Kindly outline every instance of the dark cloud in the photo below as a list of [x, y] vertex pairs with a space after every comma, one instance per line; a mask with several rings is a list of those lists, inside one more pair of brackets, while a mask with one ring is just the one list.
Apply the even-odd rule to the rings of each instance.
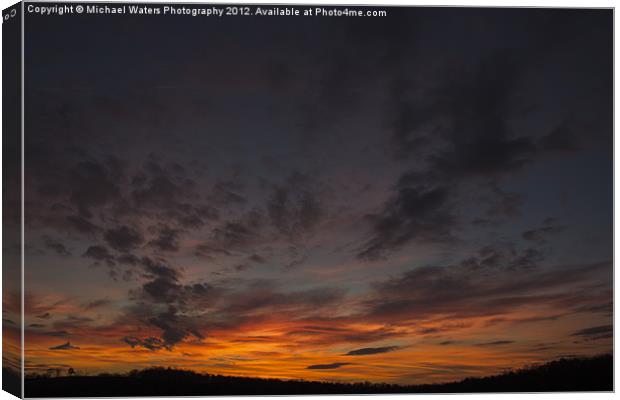
[[545, 226], [538, 228], [530, 230], [524, 231], [522, 234], [522, 238], [525, 240], [531, 241], [539, 243], [546, 243], [548, 236], [560, 233], [564, 231], [566, 227], [562, 226], [552, 225], [554, 226]]
[[233, 268], [237, 271], [243, 271], [247, 270], [252, 267], [252, 264], [263, 264], [267, 262], [267, 260], [263, 257], [257, 254], [254, 254], [246, 258], [247, 262], [247, 263], [238, 264]]
[[597, 326], [583, 329], [573, 332], [570, 336], [579, 336], [585, 338], [589, 340], [593, 340], [613, 337], [613, 325], [604, 325], [602, 326]]
[[143, 347], [147, 349], [152, 351], [164, 349], [171, 350], [171, 348], [161, 339], [154, 337], [136, 338], [138, 337], [127, 336], [122, 339], [122, 341], [129, 345], [133, 348], [138, 347]]
[[[559, 266], [547, 268], [529, 266], [529, 260], [520, 260], [525, 256], [518, 254], [499, 263], [490, 253], [491, 260], [465, 260], [458, 265], [439, 267], [430, 266], [414, 268], [403, 275], [375, 284], [375, 294], [367, 303], [367, 313], [360, 317], [365, 320], [388, 321], [398, 320], [402, 322], [423, 319], [432, 316], [442, 316], [446, 318], [461, 318], [479, 316], [493, 316], [509, 313], [518, 308], [532, 304], [543, 305], [555, 310], [568, 312], [577, 304], [598, 304], [601, 297], [607, 296], [607, 288], [599, 288], [594, 291], [585, 289], [592, 282], [596, 282], [609, 272], [607, 262], [577, 266]], [[521, 267], [515, 268], [515, 264]]]
[[267, 260], [263, 257], [257, 254], [254, 254], [249, 257], [248, 256], [248, 261], [250, 261], [259, 264], [264, 264]]
[[45, 241], [45, 246], [55, 251], [58, 255], [65, 256], [70, 256], [71, 252], [66, 248], [64, 244], [56, 240], [46, 236]]
[[153, 280], [143, 285], [142, 290], [143, 288], [144, 293], [148, 295], [150, 299], [157, 303], [168, 303], [177, 300], [181, 286], [176, 283], [176, 280], [171, 280], [164, 277], [158, 277]]
[[335, 369], [348, 365], [353, 365], [350, 363], [333, 363], [329, 364], [321, 364], [311, 365], [306, 368], [307, 369], [317, 369], [321, 370], [326, 369]]
[[144, 239], [141, 233], [135, 228], [128, 226], [120, 226], [113, 229], [108, 229], [104, 234], [105, 241], [114, 249], [121, 252], [127, 252], [134, 249], [143, 243]]
[[490, 183], [488, 187], [492, 195], [488, 200], [489, 207], [486, 213], [487, 215], [492, 217], [511, 216], [516, 216], [520, 214], [520, 209], [524, 203], [524, 196], [518, 193], [508, 192], [502, 189], [495, 183]]
[[[55, 146], [51, 143], [37, 144], [47, 151], [44, 157], [34, 164], [35, 171], [32, 175], [35, 183], [44, 182], [44, 186], [39, 188], [39, 193], [47, 202], [51, 200], [55, 201], [53, 210], [45, 210], [45, 203], [31, 207], [31, 218], [85, 235], [95, 235], [101, 230], [97, 221], [114, 217], [126, 220], [154, 217], [163, 222], [173, 223], [188, 229], [194, 229], [202, 226], [209, 220], [217, 219], [218, 213], [216, 209], [200, 202], [200, 198], [195, 192], [195, 182], [187, 176], [187, 170], [178, 163], [162, 163], [157, 156], [150, 155], [142, 166], [138, 163], [131, 164], [114, 156], [94, 156], [85, 150], [76, 148], [72, 151], [54, 152], [48, 151]], [[54, 165], [54, 169], [50, 170], [50, 165]]]
[[162, 330], [161, 338], [168, 348], [170, 348], [187, 337], [191, 335], [199, 339], [203, 339], [204, 337], [200, 331], [187, 319], [178, 315], [176, 309], [172, 306], [165, 312], [160, 313], [147, 320], [150, 324]]
[[613, 311], [613, 303], [611, 302], [604, 301], [599, 304], [594, 304], [579, 306], [574, 309], [575, 312], [598, 313], [604, 313], [612, 315]]
[[199, 316], [188, 316], [198, 310], [203, 311], [214, 306], [221, 296], [222, 291], [206, 283], [181, 284], [182, 274], [165, 260], [160, 258], [142, 257], [139, 262], [142, 277], [148, 279], [140, 288], [131, 291], [131, 298], [137, 303], [127, 310], [127, 318], [138, 321], [150, 327], [155, 327], [161, 331], [161, 336], [157, 340], [149, 339], [131, 338], [124, 341], [133, 346], [140, 346], [154, 350], [159, 348], [172, 349], [175, 345], [189, 337], [193, 337], [199, 340], [204, 338], [202, 330], [207, 322]]
[[116, 257], [116, 261], [121, 264], [129, 265], [134, 266], [138, 265], [141, 261], [140, 258], [133, 254], [128, 253], [124, 253]]
[[500, 175], [520, 167], [530, 160], [534, 153], [535, 147], [531, 139], [527, 137], [514, 135], [507, 124], [510, 113], [509, 98], [516, 88], [523, 68], [523, 60], [513, 52], [505, 51], [492, 54], [481, 61], [476, 71], [470, 74], [457, 75], [458, 82], [452, 81], [438, 101], [444, 102], [444, 109], [449, 120], [448, 127], [444, 133], [449, 144], [444, 150], [431, 156], [432, 168], [447, 177], [492, 176]]
[[144, 269], [144, 274], [152, 280], [144, 284], [142, 288], [144, 293], [153, 301], [157, 303], [171, 303], [177, 300], [182, 286], [178, 283], [180, 275], [178, 271], [170, 266], [163, 259], [152, 259], [148, 257], [143, 257], [140, 262]]
[[234, 181], [219, 181], [215, 183], [212, 189], [212, 192], [209, 198], [216, 203], [221, 205], [228, 206], [232, 204], [244, 204], [249, 200], [241, 194], [243, 187], [239, 182], [232, 180]]
[[214, 228], [210, 242], [203, 244], [208, 251], [216, 250], [218, 252], [228, 252], [232, 250], [245, 250], [261, 239], [261, 229], [263, 225], [263, 216], [257, 210], [253, 210], [234, 221], [228, 221], [221, 224]]
[[84, 305], [84, 309], [86, 310], [90, 310], [104, 306], [110, 304], [110, 300], [106, 299], [99, 299], [90, 302]]
[[293, 238], [297, 238], [304, 234], [309, 232], [317, 225], [324, 213], [323, 207], [317, 195], [317, 190], [316, 183], [305, 174], [295, 173], [287, 178], [286, 184], [274, 186], [272, 194], [267, 205], [268, 214], [274, 227], [283, 234]]
[[422, 335], [436, 334], [442, 331], [441, 329], [437, 328], [423, 328], [418, 331], [419, 334]]
[[350, 351], [344, 355], [351, 356], [358, 356], [378, 354], [390, 352], [400, 349], [398, 346], [387, 346], [385, 347], [375, 347], [363, 348]]
[[83, 217], [78, 215], [73, 216], [67, 216], [66, 219], [67, 224], [74, 230], [79, 233], [90, 235], [97, 233], [101, 230], [100, 228]]
[[507, 245], [503, 246], [487, 246], [480, 248], [475, 256], [461, 261], [460, 265], [473, 271], [489, 269], [495, 269], [499, 268], [510, 271], [515, 270], [523, 270], [535, 268], [545, 259], [544, 254], [536, 248], [531, 247], [527, 247], [520, 250], [516, 249], [513, 245]]
[[304, 311], [316, 311], [322, 308], [336, 304], [344, 298], [345, 293], [342, 289], [330, 288], [318, 288], [299, 291], [279, 291], [274, 285], [264, 281], [258, 281], [250, 284], [243, 290], [230, 297], [230, 302], [224, 309], [226, 313], [232, 316], [237, 315], [242, 315], [254, 313], [260, 310], [264, 311], [271, 310], [282, 313], [287, 311], [292, 313]]
[[70, 202], [76, 206], [80, 216], [87, 219], [92, 217], [92, 208], [99, 207], [118, 197], [120, 193], [120, 189], [118, 185], [118, 176], [112, 173], [109, 166], [94, 160], [78, 162], [69, 172], [69, 181], [67, 182], [70, 193]]
[[151, 154], [143, 165], [142, 170], [131, 179], [131, 192], [129, 198], [137, 214], [149, 213], [160, 220], [173, 221], [182, 227], [189, 229], [196, 229], [210, 221], [218, 218], [218, 210], [208, 205], [200, 203], [200, 198], [196, 191], [196, 182], [187, 176], [184, 168], [178, 164], [165, 164], [156, 156]]
[[[155, 304], [144, 303], [130, 310], [129, 317], [133, 319], [137, 319], [140, 323], [160, 330], [160, 337], [146, 339], [132, 338], [137, 340], [135, 341], [126, 339], [125, 342], [134, 347], [138, 345], [153, 350], [164, 349], [171, 350], [175, 345], [189, 337], [193, 337], [199, 340], [205, 338], [202, 332], [205, 322], [201, 318], [191, 317], [184, 315], [180, 309], [172, 302], [169, 304], [162, 304], [163, 310]], [[203, 306], [205, 304], [195, 303], [194, 305]], [[183, 312], [185, 312], [189, 309], [184, 307]]]
[[156, 238], [150, 241], [149, 240], [149, 245], [160, 251], [167, 252], [175, 252], [179, 250], [179, 237], [181, 233], [181, 230], [170, 227], [163, 224], [159, 224], [158, 226], [152, 227], [156, 234]]
[[[328, 307], [332, 307], [342, 301], [344, 294], [342, 290], [319, 288], [301, 291], [280, 291], [275, 284], [263, 281], [256, 282], [238, 290], [215, 286], [205, 283], [184, 284], [180, 282], [181, 276], [168, 266], [159, 262], [158, 268], [149, 274], [149, 281], [145, 282], [140, 290], [132, 290], [133, 305], [127, 309], [126, 319], [161, 330], [160, 341], [164, 348], [170, 349], [180, 342], [192, 338], [199, 340], [204, 338], [208, 329], [237, 329], [244, 324], [262, 320], [265, 312], [296, 318], [315, 315]], [[334, 335], [320, 330], [324, 335], [316, 339], [327, 341], [371, 341], [382, 340], [391, 336], [385, 332], [360, 332], [345, 330]], [[134, 341], [136, 345], [144, 346], [142, 342]], [[151, 348], [158, 345], [150, 343]]]
[[480, 343], [476, 345], [479, 346], [486, 347], [489, 346], [499, 346], [511, 344], [516, 342], [510, 340], [497, 340], [499, 341], [495, 341]]
[[79, 348], [79, 347], [71, 345], [70, 341], [65, 343], [60, 345], [55, 346], [48, 348], [51, 350], [78, 350]]
[[[336, 328], [328, 326], [306, 326], [301, 329], [290, 332], [286, 335], [295, 338], [302, 337], [306, 344], [321, 345], [331, 345], [335, 343], [343, 343], [347, 344], [354, 343], [369, 343], [393, 339], [403, 335], [396, 330], [386, 327], [369, 330], [362, 329], [358, 329], [351, 327]], [[327, 319], [325, 323], [334, 324], [338, 319], [333, 320]]]
[[115, 261], [114, 257], [105, 246], [101, 246], [95, 245], [96, 246], [91, 246], [83, 253], [83, 257], [91, 258], [97, 261], [104, 262], [109, 266], [115, 266]]
[[151, 155], [143, 168], [144, 172], [133, 177], [132, 181], [132, 185], [136, 188], [132, 194], [137, 205], [145, 207], [152, 207], [164, 210], [176, 206], [181, 199], [183, 194], [187, 194], [189, 189], [193, 187], [194, 183], [189, 180], [184, 181], [182, 180], [178, 181], [166, 168], [160, 164], [156, 156]]
[[95, 321], [94, 319], [89, 317], [83, 316], [72, 315], [68, 315], [62, 319], [55, 321], [52, 325], [57, 329], [69, 329], [80, 328], [91, 323]]
[[[445, 71], [440, 80], [414, 93], [407, 93], [412, 81], [401, 82], [392, 93], [402, 110], [398, 114], [394, 138], [400, 157], [425, 160], [419, 166], [401, 174], [392, 197], [385, 203], [381, 212], [368, 218], [373, 235], [358, 254], [360, 258], [372, 259], [387, 255], [412, 241], [443, 241], [450, 239], [459, 222], [458, 216], [449, 203], [448, 198], [461, 198], [465, 187], [469, 189], [474, 182], [478, 185], [477, 191], [487, 200], [489, 216], [516, 216], [524, 200], [522, 194], [507, 192], [500, 187], [503, 178], [535, 160], [542, 153], [534, 138], [514, 131], [508, 122], [514, 111], [512, 101], [528, 62], [516, 52], [499, 51], [486, 55], [476, 66], [460, 71]], [[551, 148], [550, 138], [546, 138], [543, 150]]]
[[455, 220], [448, 205], [449, 193], [448, 188], [438, 187], [403, 187], [398, 190], [397, 196], [387, 203], [380, 214], [366, 216], [373, 226], [374, 237], [366, 243], [358, 254], [359, 259], [377, 259], [392, 251], [401, 247], [414, 238], [424, 241], [449, 241], [452, 237], [451, 228]]
[[56, 337], [64, 337], [66, 338], [69, 334], [70, 333], [64, 330], [54, 330], [56, 331], [51, 331], [45, 332], [43, 333], [47, 336]]
[[531, 317], [519, 318], [493, 318], [485, 322], [484, 326], [491, 326], [502, 323], [507, 323], [516, 324], [537, 322], [544, 321], [555, 321], [570, 313], [568, 312], [565, 313], [549, 315], [543, 315]]
[[143, 257], [140, 261], [143, 266], [144, 266], [144, 270], [149, 277], [156, 278], [162, 278], [171, 281], [177, 282], [180, 275], [178, 271], [170, 266], [165, 259], [157, 258]]
[[209, 243], [204, 243], [196, 246], [194, 255], [202, 257], [209, 259], [213, 259], [218, 256], [228, 256], [233, 255], [228, 250], [213, 245]]
[[231, 247], [243, 247], [255, 238], [253, 227], [237, 222], [229, 222], [215, 229], [215, 240]]
[[569, 125], [568, 121], [564, 121], [548, 134], [541, 138], [539, 142], [540, 148], [546, 151], [555, 152], [571, 152], [578, 151], [580, 148], [578, 144], [578, 140], [573, 128]]

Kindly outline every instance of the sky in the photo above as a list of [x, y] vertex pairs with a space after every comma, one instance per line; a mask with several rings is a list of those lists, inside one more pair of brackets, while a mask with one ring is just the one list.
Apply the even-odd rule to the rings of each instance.
[[387, 18], [240, 17], [232, 18], [106, 16], [26, 17], [25, 83], [25, 366], [27, 374], [69, 368], [88, 374], [165, 366], [229, 375], [410, 384], [446, 381], [491, 374], [560, 357], [595, 355], [612, 351], [612, 14], [611, 10], [402, 8], [389, 8]]

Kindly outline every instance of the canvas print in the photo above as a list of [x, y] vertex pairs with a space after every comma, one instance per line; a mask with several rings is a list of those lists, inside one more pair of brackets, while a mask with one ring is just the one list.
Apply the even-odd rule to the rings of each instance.
[[21, 397], [163, 396], [599, 391], [613, 391], [613, 9], [442, 7], [145, 3], [27, 2], [10, 7], [3, 14], [3, 227], [3, 389]]

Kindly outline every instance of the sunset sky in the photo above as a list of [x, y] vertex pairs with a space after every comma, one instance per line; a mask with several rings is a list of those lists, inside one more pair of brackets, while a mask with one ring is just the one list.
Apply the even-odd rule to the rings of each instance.
[[[389, 8], [385, 18], [236, 17], [26, 16], [26, 145], [25, 372], [71, 367], [82, 373], [119, 372], [152, 366], [169, 366], [229, 375], [411, 384], [455, 380], [567, 356], [601, 354], [612, 350], [612, 12], [608, 10]], [[5, 292], [5, 318], [11, 319], [10, 295]]]

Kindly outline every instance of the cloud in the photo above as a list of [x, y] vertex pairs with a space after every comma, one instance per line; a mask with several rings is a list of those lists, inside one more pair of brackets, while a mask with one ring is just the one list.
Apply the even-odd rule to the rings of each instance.
[[189, 337], [193, 337], [200, 340], [205, 337], [200, 329], [205, 326], [206, 321], [198, 317], [192, 317], [184, 315], [181, 312], [175, 305], [167, 305], [162, 308], [147, 304], [142, 304], [129, 310], [128, 317], [132, 320], [140, 321], [140, 323], [151, 328], [157, 328], [160, 332], [160, 337], [142, 338], [138, 338], [130, 337], [123, 340], [132, 347], [140, 346], [154, 350], [164, 349], [171, 350], [176, 345]]
[[114, 249], [121, 252], [128, 252], [134, 249], [144, 241], [142, 234], [134, 228], [127, 226], [120, 226], [113, 229], [108, 229], [104, 234], [105, 241]]
[[578, 151], [580, 148], [578, 144], [577, 136], [567, 121], [564, 121], [549, 133], [539, 140], [538, 144], [541, 149], [552, 152], [571, 152]]
[[139, 338], [131, 336], [127, 336], [121, 340], [133, 348], [138, 347], [142, 347], [154, 351], [163, 349], [170, 350], [172, 349], [162, 340], [156, 337], [151, 337]]
[[163, 224], [159, 224], [152, 229], [156, 232], [156, 238], [148, 242], [148, 244], [153, 247], [157, 250], [164, 252], [175, 252], [179, 250], [179, 237], [181, 233], [181, 230], [173, 228]]
[[345, 294], [344, 290], [338, 288], [320, 287], [311, 289], [296, 291], [281, 291], [274, 285], [265, 281], [256, 281], [249, 284], [246, 288], [228, 296], [228, 304], [224, 307], [222, 311], [234, 318], [235, 315], [240, 315], [253, 314], [260, 311], [265, 312], [269, 311], [281, 313], [286, 312], [297, 314], [304, 312], [316, 312], [321, 309], [337, 304], [343, 300]]
[[72, 167], [68, 174], [69, 180], [66, 184], [70, 192], [70, 200], [77, 208], [80, 216], [87, 219], [92, 217], [91, 209], [95, 207], [100, 207], [119, 196], [120, 190], [118, 183], [118, 176], [114, 174], [109, 165], [91, 159], [86, 161], [80, 161]]
[[[385, 327], [369, 329], [364, 329], [354, 325], [349, 325], [347, 319], [337, 318], [328, 318], [323, 321], [327, 326], [316, 325], [308, 326], [304, 326], [299, 329], [288, 332], [286, 336], [291, 338], [291, 340], [302, 340], [306, 345], [325, 346], [329, 346], [338, 343], [348, 344], [355, 343], [370, 343], [387, 340], [402, 336], [402, 332], [389, 327]], [[337, 328], [333, 325], [345, 323]]]
[[373, 238], [366, 243], [358, 254], [358, 258], [371, 260], [380, 258], [386, 254], [401, 247], [414, 238], [424, 241], [448, 241], [452, 238], [451, 229], [455, 220], [448, 205], [449, 193], [448, 189], [443, 187], [401, 187], [398, 191], [397, 195], [388, 202], [380, 214], [370, 215], [367, 218], [373, 226]]
[[257, 254], [254, 254], [249, 257], [248, 256], [248, 261], [250, 261], [259, 264], [264, 264], [267, 260], [263, 257]]
[[105, 262], [109, 266], [115, 266], [115, 261], [114, 257], [105, 246], [94, 245], [96, 246], [91, 246], [87, 248], [87, 250], [83, 253], [83, 257], [91, 258], [95, 260]]
[[79, 233], [88, 235], [92, 235], [99, 232], [102, 229], [92, 223], [85, 218], [79, 215], [72, 215], [65, 218], [67, 223], [69, 227]]
[[497, 340], [499, 341], [495, 341], [480, 343], [476, 345], [479, 346], [484, 347], [493, 346], [499, 346], [511, 344], [516, 342], [515, 341], [509, 340]]
[[[181, 273], [162, 259], [155, 259], [144, 257], [140, 262], [143, 277], [147, 278], [140, 288], [131, 291], [131, 299], [133, 303], [126, 311], [126, 319], [151, 328], [155, 328], [161, 332], [157, 337], [161, 342], [132, 340], [135, 346], [171, 349], [179, 343], [191, 337], [200, 340], [204, 338], [208, 329], [229, 330], [238, 330], [243, 325], [264, 320], [267, 315], [277, 315], [283, 318], [295, 318], [310, 317], [329, 307], [339, 304], [344, 299], [344, 293], [341, 289], [321, 288], [293, 291], [282, 291], [275, 283], [266, 281], [257, 281], [236, 289], [215, 286], [205, 283], [183, 284]], [[343, 336], [355, 340], [355, 331], [342, 332]]]
[[[78, 146], [72, 151], [57, 149], [51, 138], [45, 138], [52, 143], [37, 144], [32, 151], [43, 152], [33, 165], [33, 182], [40, 187], [36, 197], [38, 202], [31, 205], [32, 215], [28, 223], [38, 223], [94, 237], [102, 230], [98, 223], [119, 219], [128, 223], [133, 223], [140, 219], [152, 218], [167, 224], [172, 224], [189, 229], [195, 229], [218, 217], [218, 211], [201, 201], [200, 196], [195, 193], [195, 182], [188, 177], [188, 171], [178, 163], [162, 163], [156, 156], [150, 155], [142, 165], [136, 160], [131, 163], [113, 156], [95, 156]], [[116, 239], [115, 234], [119, 235], [127, 232], [113, 230], [123, 228], [114, 226], [111, 233], [109, 228], [105, 233], [111, 247], [120, 251], [129, 251], [125, 246], [131, 244], [120, 241], [131, 238], [127, 236]], [[47, 207], [50, 202], [54, 207]]]
[[168, 348], [170, 348], [190, 335], [203, 340], [204, 336], [197, 328], [193, 326], [192, 321], [177, 314], [177, 311], [175, 307], [169, 306], [167, 311], [158, 314], [148, 319], [148, 322], [152, 325], [162, 330], [161, 338]]
[[524, 196], [518, 193], [508, 192], [499, 187], [499, 186], [495, 181], [487, 185], [489, 190], [492, 195], [487, 201], [490, 204], [486, 214], [491, 217], [504, 216], [510, 217], [519, 215], [520, 209], [524, 202]]
[[570, 336], [579, 336], [587, 339], [588, 340], [595, 340], [600, 339], [609, 338], [613, 337], [613, 325], [603, 325], [601, 326], [597, 326], [583, 329], [573, 332]]
[[45, 246], [55, 251], [58, 255], [65, 256], [70, 256], [71, 252], [65, 247], [65, 245], [58, 241], [49, 237], [45, 237]]
[[54, 330], [56, 331], [51, 331], [43, 332], [43, 334], [47, 336], [58, 337], [64, 337], [66, 338], [69, 334], [69, 332], [65, 330]]
[[228, 206], [232, 204], [244, 204], [249, 200], [240, 193], [244, 186], [238, 182], [233, 180], [229, 181], [220, 180], [213, 185], [212, 192], [208, 198], [219, 205]]
[[329, 364], [321, 364], [311, 365], [306, 368], [307, 369], [322, 370], [333, 369], [337, 369], [343, 366], [349, 365], [353, 365], [350, 363], [333, 363]]
[[124, 254], [119, 255], [114, 259], [120, 264], [134, 266], [138, 265], [141, 261], [140, 258], [133, 254], [128, 253], [124, 253]]
[[218, 256], [231, 256], [232, 254], [231, 252], [223, 248], [221, 248], [209, 243], [203, 243], [196, 246], [194, 254], [197, 256], [206, 258], [211, 260]]
[[211, 239], [202, 245], [202, 249], [206, 249], [206, 254], [209, 255], [229, 253], [234, 250], [244, 251], [260, 240], [263, 223], [263, 215], [257, 210], [253, 210], [234, 220], [221, 223], [213, 229]]
[[536, 248], [528, 247], [518, 250], [512, 245], [504, 245], [502, 246], [492, 245], [481, 247], [475, 256], [462, 260], [459, 264], [464, 268], [472, 270], [496, 269], [500, 268], [509, 271], [524, 270], [536, 268], [545, 258], [543, 253]]
[[526, 323], [530, 323], [544, 321], [554, 321], [570, 313], [571, 311], [559, 314], [545, 315], [540, 315], [531, 317], [517, 318], [494, 318], [486, 321], [484, 325], [487, 326], [492, 326], [501, 323], [519, 324]]
[[183, 292], [183, 286], [179, 284], [180, 273], [165, 262], [167, 261], [160, 259], [152, 259], [148, 257], [143, 257], [140, 261], [145, 273], [151, 280], [142, 285], [143, 294], [148, 295], [148, 299], [157, 303], [162, 303], [169, 304], [178, 301]]
[[70, 341], [65, 343], [57, 346], [50, 347], [49, 349], [52, 350], [78, 350], [79, 348], [79, 347], [71, 345]]
[[514, 52], [501, 51], [491, 54], [481, 61], [477, 70], [470, 74], [465, 73], [457, 76], [458, 81], [451, 80], [451, 86], [439, 101], [445, 102], [444, 109], [447, 113], [448, 123], [443, 135], [449, 143], [440, 153], [431, 156], [431, 170], [436, 170], [446, 178], [481, 176], [497, 176], [521, 167], [530, 160], [535, 151], [534, 143], [527, 137], [513, 135], [506, 121], [509, 114], [508, 100], [518, 84], [523, 62]]
[[358, 356], [378, 354], [390, 352], [397, 350], [401, 347], [398, 346], [388, 346], [384, 347], [375, 347], [363, 348], [350, 351], [344, 355], [351, 356]]
[[296, 238], [308, 233], [317, 225], [324, 214], [323, 206], [317, 195], [317, 189], [316, 184], [309, 176], [299, 173], [294, 173], [287, 178], [285, 184], [275, 186], [267, 205], [268, 213], [272, 224], [279, 232], [292, 238]]
[[201, 330], [207, 322], [199, 315], [191, 316], [198, 310], [204, 311], [215, 304], [221, 295], [221, 291], [206, 283], [182, 284], [180, 272], [168, 264], [166, 260], [158, 258], [142, 257], [139, 264], [142, 268], [143, 277], [149, 279], [138, 289], [132, 290], [131, 295], [136, 304], [127, 310], [127, 317], [150, 327], [154, 327], [161, 331], [161, 337], [157, 338], [161, 343], [153, 340], [131, 341], [136, 345], [153, 349], [160, 348], [172, 349], [175, 345], [191, 336], [200, 339], [205, 338]]
[[359, 258], [372, 260], [386, 256], [411, 242], [445, 242], [451, 239], [460, 224], [459, 214], [449, 199], [461, 200], [473, 189], [488, 205], [487, 215], [496, 217], [517, 215], [525, 199], [521, 193], [507, 192], [500, 187], [505, 177], [531, 163], [553, 147], [548, 139], [540, 147], [534, 137], [516, 131], [509, 121], [514, 113], [514, 93], [518, 90], [528, 59], [513, 51], [495, 51], [485, 54], [478, 63], [466, 68], [445, 71], [427, 85], [414, 84], [411, 79], [396, 76], [390, 92], [393, 97], [393, 109], [399, 110], [393, 122], [394, 133], [393, 140], [399, 158], [414, 162], [415, 166], [401, 173], [394, 186], [394, 191], [378, 213], [372, 214], [367, 219], [371, 229], [371, 237], [358, 253]]
[[136, 213], [141, 214], [148, 213], [161, 221], [173, 221], [180, 226], [187, 229], [196, 229], [202, 227], [208, 222], [218, 219], [219, 214], [218, 210], [200, 201], [200, 196], [196, 194], [196, 182], [187, 176], [187, 170], [177, 163], [167, 164], [162, 163], [157, 156], [151, 154], [142, 167], [140, 172], [134, 175], [131, 181], [131, 191], [129, 199], [134, 207]]
[[503, 315], [528, 305], [545, 306], [557, 312], [577, 312], [574, 308], [576, 303], [582, 307], [586, 304], [595, 305], [608, 296], [609, 288], [601, 287], [595, 291], [587, 288], [595, 282], [599, 282], [610, 273], [608, 262], [571, 266], [561, 265], [543, 268], [532, 264], [528, 254], [514, 254], [497, 259], [489, 252], [489, 258], [466, 259], [456, 265], [419, 267], [389, 279], [374, 284], [374, 292], [366, 302], [366, 310], [359, 318], [366, 321], [401, 322], [421, 320], [429, 318], [461, 318]]
[[106, 299], [97, 299], [99, 300], [94, 300], [84, 305], [84, 309], [86, 310], [90, 310], [101, 307], [107, 305], [111, 303], [110, 300]]
[[566, 228], [563, 226], [552, 225], [550, 226], [545, 226], [538, 228], [525, 231], [522, 234], [522, 238], [525, 240], [539, 243], [543, 244], [547, 242], [547, 237], [551, 235], [557, 234], [563, 232]]

